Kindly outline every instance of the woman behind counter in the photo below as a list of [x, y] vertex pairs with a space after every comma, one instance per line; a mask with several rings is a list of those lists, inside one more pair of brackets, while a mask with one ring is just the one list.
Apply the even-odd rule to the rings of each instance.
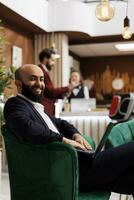
[[71, 73], [69, 82], [71, 86], [72, 85], [74, 87], [71, 93], [70, 93], [68, 97], [69, 103], [71, 99], [74, 98], [82, 98], [89, 99], [89, 92], [88, 87], [87, 87], [83, 85], [81, 77], [80, 72], [76, 71], [72, 71]]

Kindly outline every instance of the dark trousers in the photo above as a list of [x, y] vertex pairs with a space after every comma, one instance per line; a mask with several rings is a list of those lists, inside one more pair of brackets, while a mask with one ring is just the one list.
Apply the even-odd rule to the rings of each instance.
[[111, 191], [124, 194], [134, 194], [134, 142], [130, 142], [120, 146], [105, 150], [99, 153], [98, 153], [96, 157], [92, 159], [89, 155], [83, 153], [83, 156], [78, 153], [79, 165], [79, 188], [80, 192], [87, 192], [91, 190], [100, 190]]

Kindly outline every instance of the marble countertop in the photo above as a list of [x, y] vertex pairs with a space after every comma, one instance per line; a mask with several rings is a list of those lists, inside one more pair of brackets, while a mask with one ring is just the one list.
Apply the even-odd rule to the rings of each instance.
[[60, 116], [108, 116], [109, 112], [109, 110], [107, 109], [98, 109], [100, 108], [92, 110], [91, 111], [83, 112], [64, 112], [60, 113]]

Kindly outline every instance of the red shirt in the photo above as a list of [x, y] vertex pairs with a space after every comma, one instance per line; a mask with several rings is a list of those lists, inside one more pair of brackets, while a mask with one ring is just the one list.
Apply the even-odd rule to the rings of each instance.
[[55, 88], [52, 82], [48, 73], [40, 63], [39, 67], [43, 70], [44, 76], [45, 89], [44, 92], [44, 97], [41, 103], [44, 105], [45, 109], [45, 110], [50, 116], [54, 115], [54, 104], [56, 99], [64, 98], [63, 97], [68, 91], [69, 93], [69, 88], [67, 87], [63, 87]]

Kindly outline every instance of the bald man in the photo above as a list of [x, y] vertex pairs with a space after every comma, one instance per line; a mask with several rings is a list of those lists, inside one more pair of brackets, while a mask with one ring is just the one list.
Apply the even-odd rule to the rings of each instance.
[[45, 86], [44, 83], [44, 76], [42, 71], [37, 65], [27, 64], [17, 70], [15, 76], [15, 82], [17, 86], [19, 94], [15, 97], [10, 98], [6, 103], [4, 109], [4, 113], [6, 124], [8, 128], [10, 133], [14, 135], [18, 140], [23, 141], [27, 141], [36, 144], [40, 144], [44, 145], [50, 142], [57, 141], [67, 143], [75, 147], [77, 147], [83, 150], [83, 152], [81, 155], [78, 151], [79, 171], [79, 190], [82, 192], [87, 192], [91, 190], [103, 190], [112, 191], [120, 193], [130, 194], [134, 194], [134, 142], [130, 142], [126, 144], [98, 153], [97, 157], [93, 158], [92, 165], [86, 153], [86, 158], [84, 151], [92, 148], [89, 145], [81, 135], [76, 128], [64, 120], [53, 118], [55, 117], [49, 117], [44, 111], [44, 107], [40, 103]]
[[[76, 147], [78, 147], [84, 150], [91, 148], [84, 138], [79, 134], [78, 130], [71, 125], [66, 121], [54, 118], [50, 118], [44, 111], [44, 106], [40, 103], [42, 99], [45, 87], [44, 80], [44, 75], [42, 70], [37, 66], [32, 64], [28, 64], [23, 66], [16, 70], [15, 77], [15, 83], [18, 89], [18, 96], [12, 98], [6, 103], [4, 111], [5, 115], [5, 119], [7, 122], [8, 127], [17, 137], [19, 132], [22, 138], [32, 142], [42, 144], [53, 141], [64, 141], [65, 143], [69, 143]], [[22, 106], [21, 115], [20, 114], [20, 105]], [[75, 142], [78, 140], [80, 142]], [[27, 128], [26, 130], [25, 125]], [[72, 139], [74, 140], [69, 140]]]

